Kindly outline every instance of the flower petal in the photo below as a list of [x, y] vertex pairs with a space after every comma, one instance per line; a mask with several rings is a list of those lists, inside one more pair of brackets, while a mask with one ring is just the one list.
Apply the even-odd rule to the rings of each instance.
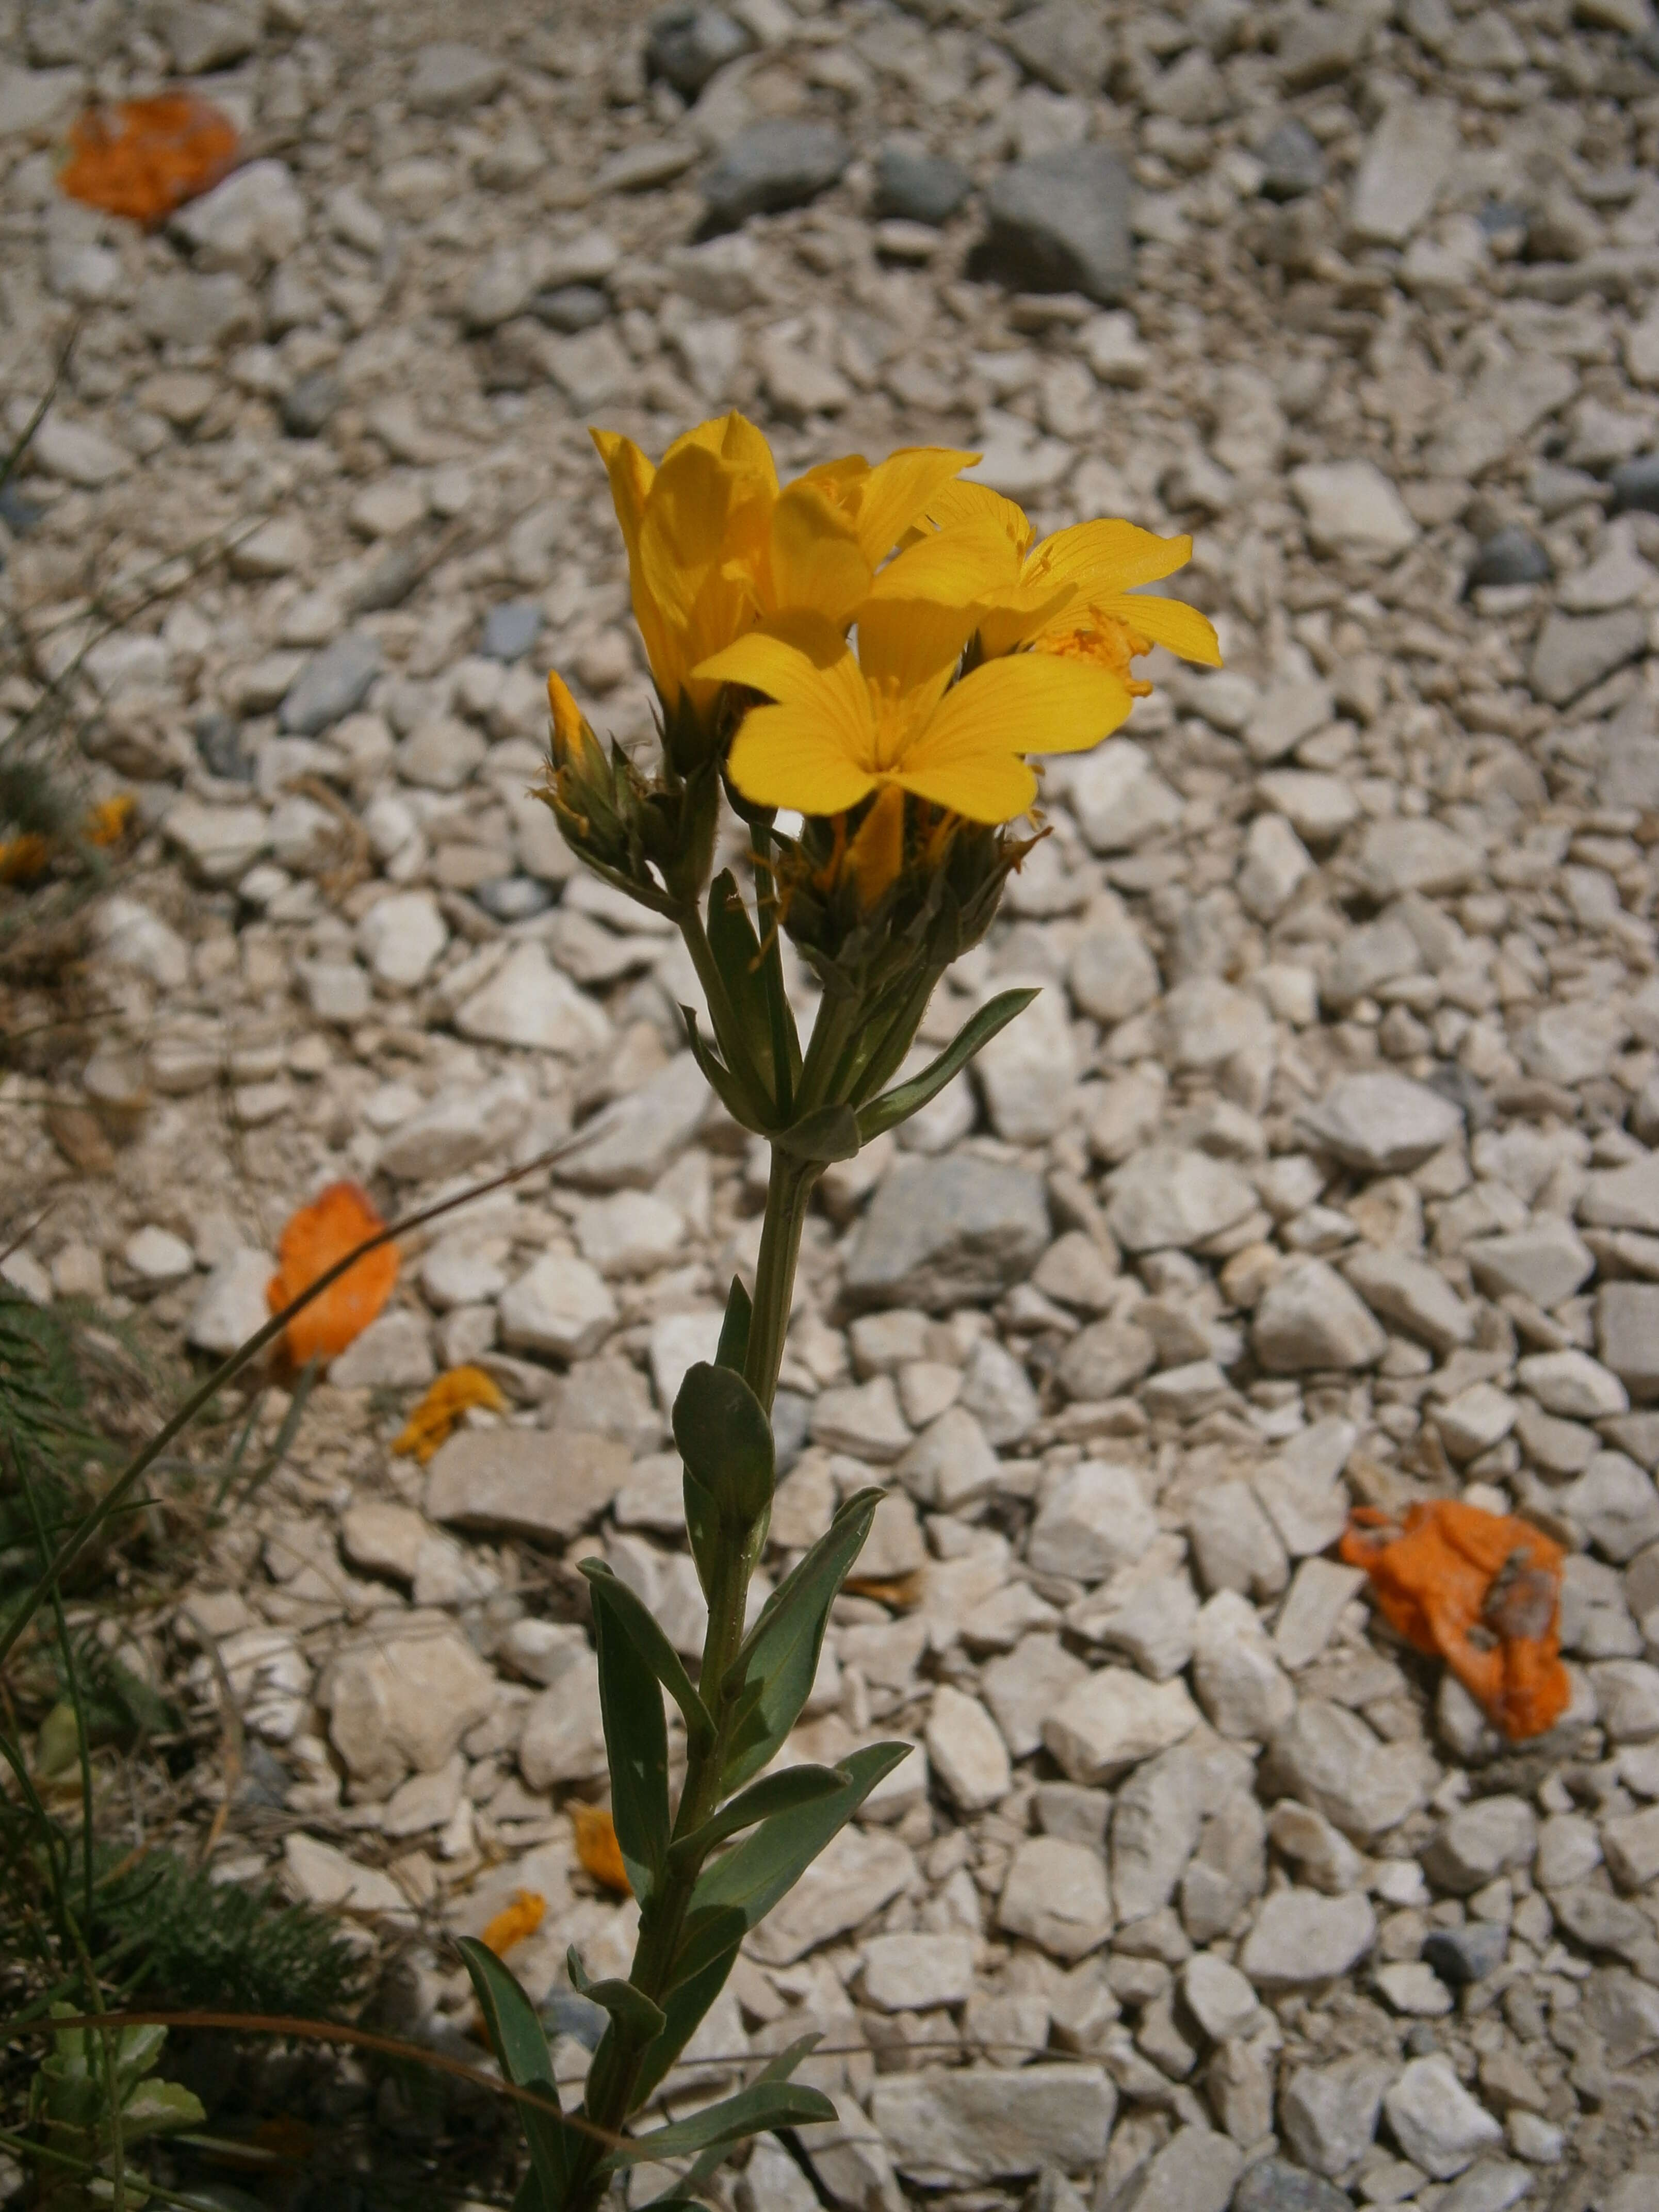
[[842, 812], [858, 803], [875, 787], [875, 779], [849, 741], [855, 732], [807, 702], [751, 708], [732, 742], [727, 770], [740, 793], [757, 805], [794, 809], [805, 814], [826, 815]]
[[1018, 556], [1001, 532], [969, 526], [932, 532], [917, 538], [877, 574], [870, 592], [872, 599], [933, 599], [965, 604], [1020, 589]]
[[1024, 512], [1016, 503], [981, 483], [954, 478], [941, 486], [927, 504], [926, 519], [937, 530], [974, 528], [989, 531], [1006, 538], [1023, 558], [1031, 544], [1036, 532]]
[[850, 520], [813, 486], [795, 484], [784, 490], [771, 510], [769, 538], [770, 614], [792, 609], [818, 612], [839, 629], [844, 629], [871, 582], [871, 568], [856, 540]]
[[859, 491], [855, 513], [859, 544], [872, 568], [881, 562], [942, 489], [956, 477], [961, 469], [980, 459], [977, 453], [948, 448], [920, 447], [899, 449], [870, 471]]
[[1013, 755], [1087, 750], [1120, 725], [1130, 711], [1133, 699], [1120, 678], [1090, 660], [1022, 653], [983, 664], [948, 692], [923, 732], [907, 750], [902, 765], [907, 774], [987, 747]]
[[1134, 630], [1188, 659], [1214, 666], [1223, 665], [1218, 634], [1206, 617], [1184, 603], [1164, 596], [1137, 593], [1114, 594], [1103, 601], [1093, 603]]
[[1009, 821], [1029, 811], [1038, 789], [1036, 775], [1022, 758], [993, 745], [981, 750], [963, 747], [951, 757], [918, 766], [908, 765], [893, 774], [893, 781], [912, 794], [975, 821], [990, 824]]
[[1030, 582], [1074, 583], [1085, 596], [1127, 590], [1166, 577], [1190, 560], [1193, 544], [1189, 535], [1165, 538], [1121, 520], [1097, 519], [1069, 527], [1046, 539], [1030, 556], [1024, 571]]

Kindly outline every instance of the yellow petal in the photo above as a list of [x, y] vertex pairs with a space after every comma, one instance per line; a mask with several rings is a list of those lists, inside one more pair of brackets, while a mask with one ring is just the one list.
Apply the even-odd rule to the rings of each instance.
[[635, 556], [645, 504], [655, 472], [644, 453], [632, 441], [616, 433], [594, 428], [589, 432], [608, 474], [614, 504], [631, 562]]
[[1115, 595], [1101, 602], [1092, 602], [1130, 628], [1188, 659], [1214, 666], [1223, 665], [1219, 643], [1213, 625], [1200, 612], [1181, 601], [1158, 595], [1129, 593]]
[[1073, 582], [1091, 597], [1101, 592], [1126, 591], [1169, 575], [1190, 560], [1193, 542], [1188, 535], [1165, 538], [1121, 520], [1097, 519], [1059, 532], [1039, 545], [1026, 563], [1026, 578], [1032, 582]]
[[872, 599], [931, 599], [964, 604], [988, 599], [991, 594], [1019, 590], [1019, 561], [1015, 549], [1000, 532], [970, 527], [928, 533], [915, 539], [877, 574], [870, 592]]
[[899, 875], [903, 859], [904, 795], [898, 785], [884, 785], [848, 848], [847, 861], [862, 906], [868, 911]]
[[858, 639], [860, 664], [869, 684], [905, 694], [933, 689], [942, 693], [975, 625], [972, 609], [932, 600], [882, 601], [866, 599], [859, 610]]
[[775, 618], [700, 663], [692, 672], [700, 678], [742, 684], [784, 702], [806, 702], [817, 697], [819, 683], [832, 671], [837, 683], [847, 683], [849, 672], [867, 706], [867, 698], [851, 651], [838, 629], [822, 616], [799, 610]]
[[975, 528], [989, 530], [1006, 538], [1023, 557], [1036, 536], [1031, 524], [1017, 504], [984, 485], [957, 478], [941, 486], [929, 501], [926, 511], [927, 519], [936, 529]]
[[902, 764], [907, 771], [956, 757], [962, 750], [995, 747], [1012, 755], [1086, 750], [1121, 724], [1130, 710], [1132, 697], [1120, 678], [1091, 660], [1021, 653], [983, 664], [948, 693]]
[[782, 493], [770, 511], [769, 613], [794, 609], [818, 612], [838, 629], [844, 629], [870, 585], [871, 569], [855, 539], [850, 520], [815, 487], [796, 483]]
[[1037, 780], [1030, 768], [1018, 756], [991, 745], [977, 750], [963, 746], [946, 758], [921, 765], [908, 765], [895, 773], [893, 781], [907, 792], [967, 818], [988, 824], [1011, 821], [1027, 811], [1036, 795]]
[[794, 704], [751, 708], [732, 742], [727, 770], [740, 793], [757, 805], [795, 809], [805, 814], [831, 815], [855, 805], [875, 787], [875, 777], [863, 762], [869, 755], [855, 756], [847, 738], [852, 733], [810, 705]]
[[881, 562], [939, 492], [955, 477], [962, 468], [980, 459], [975, 453], [937, 447], [901, 448], [869, 472], [859, 494], [856, 514], [859, 544], [872, 568]]

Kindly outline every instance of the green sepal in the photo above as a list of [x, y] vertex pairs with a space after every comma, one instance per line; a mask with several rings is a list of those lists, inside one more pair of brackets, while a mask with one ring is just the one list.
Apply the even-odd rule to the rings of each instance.
[[530, 2149], [533, 2171], [538, 2182], [542, 2212], [560, 2212], [567, 2199], [569, 2168], [569, 2144], [553, 2076], [549, 2044], [530, 1999], [503, 1962], [480, 1941], [463, 1937], [459, 1946], [475, 1990], [492, 2051], [506, 2078], [514, 2087], [535, 2093], [535, 2102], [517, 2100], [516, 2107]]
[[603, 1725], [611, 1784], [611, 1810], [617, 1841], [631, 1888], [643, 1908], [653, 1893], [662, 1870], [671, 1833], [666, 1728], [659, 1674], [609, 1585], [617, 1579], [603, 1570], [588, 1577], [592, 1596]]
[[[768, 1091], [767, 1105], [775, 1113], [779, 1103], [777, 1077], [774, 1061], [772, 1024], [768, 1005], [761, 945], [732, 872], [728, 868], [717, 876], [708, 890], [707, 931], [710, 948], [726, 988], [734, 1019], [740, 1024], [749, 1059]], [[734, 1056], [729, 1045], [720, 1039], [728, 1062]]]
[[567, 1970], [577, 1994], [605, 2010], [614, 2022], [618, 2039], [632, 2049], [651, 2043], [665, 2026], [664, 2011], [631, 1982], [616, 1977], [593, 1981], [587, 1977], [574, 1945], [567, 1950]]
[[710, 1044], [702, 1039], [695, 1012], [682, 1004], [680, 1010], [690, 1048], [702, 1073], [735, 1121], [752, 1133], [766, 1133], [753, 1103], [747, 1098], [739, 1082]]
[[649, 1608], [605, 1561], [592, 1559], [580, 1562], [579, 1570], [589, 1583], [597, 1619], [599, 1606], [608, 1607], [644, 1664], [673, 1698], [684, 1720], [690, 1745], [696, 1750], [712, 1740], [715, 1726], [684, 1664]]
[[734, 1274], [729, 1289], [714, 1364], [740, 1374], [744, 1372], [752, 1317], [752, 1301], [740, 1278]]
[[746, 1529], [769, 1509], [775, 1485], [775, 1446], [769, 1423], [757, 1397], [741, 1375], [720, 1364], [698, 1361], [688, 1369], [674, 1403], [672, 1418], [674, 1437], [689, 1474], [706, 1491], [728, 1528]]
[[812, 1688], [831, 1605], [866, 1539], [884, 1492], [872, 1487], [857, 1492], [841, 1506], [830, 1528], [771, 1595], [735, 1657], [718, 1694], [733, 1700], [727, 1763], [721, 1777], [722, 1791], [734, 1790], [768, 1764], [794, 1724]]
[[793, 1158], [817, 1164], [826, 1164], [854, 1158], [862, 1142], [859, 1119], [851, 1106], [842, 1103], [823, 1106], [787, 1127], [773, 1132], [771, 1140], [775, 1149]]
[[805, 1763], [762, 1778], [732, 1799], [701, 1827], [672, 1844], [669, 1856], [670, 1869], [699, 1866], [711, 1850], [736, 1833], [776, 1814], [833, 1794], [850, 1779], [845, 1770]]
[[757, 2134], [781, 2129], [834, 2121], [837, 2116], [835, 2104], [823, 2093], [803, 2083], [769, 2081], [757, 2083], [686, 2118], [630, 2140], [608, 2154], [598, 2171], [612, 2172], [626, 2166], [696, 2154], [711, 2147], [735, 2144]]
[[945, 1049], [913, 1079], [875, 1098], [858, 1111], [856, 1118], [861, 1140], [866, 1142], [906, 1121], [931, 1102], [983, 1047], [1038, 995], [1036, 988], [1016, 988], [1000, 994], [972, 1015]]

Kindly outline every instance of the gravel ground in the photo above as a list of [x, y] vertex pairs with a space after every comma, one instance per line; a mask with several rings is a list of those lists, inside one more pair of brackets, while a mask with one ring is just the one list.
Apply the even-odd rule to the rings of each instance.
[[[708, 1104], [674, 1012], [696, 991], [678, 945], [572, 866], [535, 801], [550, 665], [619, 736], [649, 730], [620, 549], [588, 420], [660, 446], [691, 420], [738, 404], [765, 424], [785, 467], [914, 441], [967, 443], [1045, 529], [1103, 512], [1195, 536], [1185, 587], [1222, 631], [1224, 672], [1147, 664], [1158, 685], [1119, 738], [1046, 779], [1050, 836], [927, 1020], [937, 1042], [992, 988], [1037, 981], [1042, 1000], [916, 1121], [829, 1176], [807, 1237], [779, 1422], [789, 1454], [767, 1566], [774, 1577], [871, 1470], [892, 1487], [793, 1747], [831, 1758], [879, 1730], [918, 1748], [763, 1929], [670, 2088], [684, 2102], [812, 2027], [843, 2120], [802, 2139], [817, 2184], [774, 2142], [724, 2185], [737, 2208], [1042, 2205], [1045, 2212], [1338, 2212], [1344, 2204], [1632, 2212], [1659, 2203], [1659, 42], [1647, 0], [1307, 5], [741, 0], [655, 33], [635, 8], [15, 0], [0, 13], [0, 319], [15, 429], [73, 313], [82, 337], [2, 528], [5, 591], [46, 673], [88, 586], [235, 526], [231, 559], [92, 653], [98, 787], [139, 796], [138, 854], [93, 918], [97, 985], [116, 1008], [89, 1058], [0, 1082], [10, 1187], [53, 1204], [0, 1271], [32, 1297], [103, 1296], [205, 1355], [259, 1322], [276, 1231], [324, 1182], [359, 1176], [390, 1215], [585, 1130], [566, 1160], [444, 1225], [311, 1401], [295, 1456], [129, 1653], [213, 1709], [217, 1659], [245, 1705], [248, 1774], [218, 1850], [226, 1880], [264, 1873], [405, 1941], [402, 2026], [453, 2036], [471, 2002], [445, 1942], [530, 1887], [550, 1910], [514, 1964], [540, 1996], [574, 1941], [595, 1976], [624, 1968], [634, 1917], [581, 1871], [564, 1805], [603, 1786], [596, 1677], [569, 1563], [599, 1549], [694, 1650], [702, 1628], [662, 1412], [757, 1245], [764, 1162]], [[1538, 1518], [1566, 1546], [1567, 1718], [1519, 1751], [1379, 1622], [1333, 1547], [1350, 1506], [1450, 1496]], [[49, 142], [83, 94], [149, 90], [183, 73], [244, 126], [252, 161], [150, 237], [58, 198]], [[511, 1401], [419, 1468], [388, 1448], [422, 1385], [459, 1361], [488, 1365]]]

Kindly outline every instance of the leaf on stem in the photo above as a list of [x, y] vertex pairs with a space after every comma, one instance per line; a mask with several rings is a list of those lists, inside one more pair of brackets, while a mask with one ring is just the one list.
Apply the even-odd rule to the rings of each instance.
[[862, 1141], [859, 1117], [849, 1104], [842, 1103], [823, 1106], [772, 1135], [775, 1148], [793, 1158], [814, 1164], [826, 1164], [855, 1157]]
[[699, 1866], [714, 1847], [741, 1831], [777, 1813], [830, 1796], [846, 1786], [850, 1778], [846, 1770], [805, 1763], [763, 1778], [732, 1799], [701, 1827], [671, 1845], [671, 1865]]
[[672, 1412], [673, 1434], [689, 1476], [706, 1492], [729, 1528], [746, 1528], [769, 1508], [775, 1485], [775, 1447], [769, 1422], [760, 1401], [742, 1376], [722, 1365], [698, 1361], [687, 1370]]
[[806, 2125], [836, 2119], [836, 2109], [827, 2095], [805, 2084], [769, 2081], [757, 2083], [688, 2118], [631, 2140], [607, 2155], [599, 2170], [608, 2172], [629, 2165], [694, 2154], [716, 2145], [734, 2144], [757, 2134], [781, 2128]]
[[966, 1023], [946, 1048], [913, 1079], [875, 1098], [860, 1110], [856, 1119], [861, 1140], [865, 1142], [906, 1121], [931, 1102], [983, 1047], [1038, 995], [1036, 988], [1019, 988], [1001, 993], [978, 1010]]
[[694, 1747], [712, 1739], [714, 1724], [685, 1668], [653, 1614], [628, 1585], [623, 1583], [606, 1563], [596, 1559], [580, 1562], [580, 1571], [588, 1581], [596, 1613], [601, 1606], [606, 1607], [657, 1680], [674, 1699], [684, 1719], [690, 1740]]
[[663, 1867], [670, 1836], [666, 1728], [657, 1668], [639, 1646], [635, 1621], [616, 1600], [617, 1578], [602, 1571], [590, 1576], [603, 1723], [611, 1781], [612, 1818], [629, 1883], [642, 1905], [648, 1899]]
[[738, 1080], [710, 1043], [702, 1039], [695, 1012], [682, 1004], [680, 1010], [690, 1048], [702, 1073], [734, 1120], [754, 1133], [757, 1129], [754, 1110]]
[[884, 1493], [872, 1487], [856, 1493], [840, 1508], [830, 1528], [772, 1595], [738, 1653], [720, 1692], [736, 1704], [722, 1789], [734, 1790], [767, 1765], [799, 1717], [815, 1679], [830, 1607], [868, 1534], [874, 1513]]
[[744, 1371], [752, 1316], [752, 1301], [740, 1278], [734, 1274], [730, 1285], [714, 1364], [741, 1374]]
[[632, 2048], [647, 2044], [659, 2033], [665, 2024], [664, 2011], [631, 1982], [613, 1977], [595, 1982], [588, 1978], [574, 1946], [567, 1951], [567, 1967], [574, 1987], [582, 1997], [605, 2011], [615, 2022], [619, 2039]]
[[742, 1029], [750, 1059], [769, 1092], [769, 1103], [778, 1104], [777, 1073], [774, 1062], [772, 1026], [763, 969], [762, 948], [731, 869], [714, 878], [708, 892], [707, 930], [710, 948], [725, 984], [733, 1015]]
[[518, 2112], [527, 2138], [543, 2212], [559, 2212], [566, 2199], [569, 2169], [568, 2149], [547, 2040], [531, 2001], [506, 1966], [477, 1939], [462, 1938], [459, 1945], [478, 2001], [490, 2047], [507, 2079], [515, 2087], [537, 2092], [538, 2103], [519, 2102]]

